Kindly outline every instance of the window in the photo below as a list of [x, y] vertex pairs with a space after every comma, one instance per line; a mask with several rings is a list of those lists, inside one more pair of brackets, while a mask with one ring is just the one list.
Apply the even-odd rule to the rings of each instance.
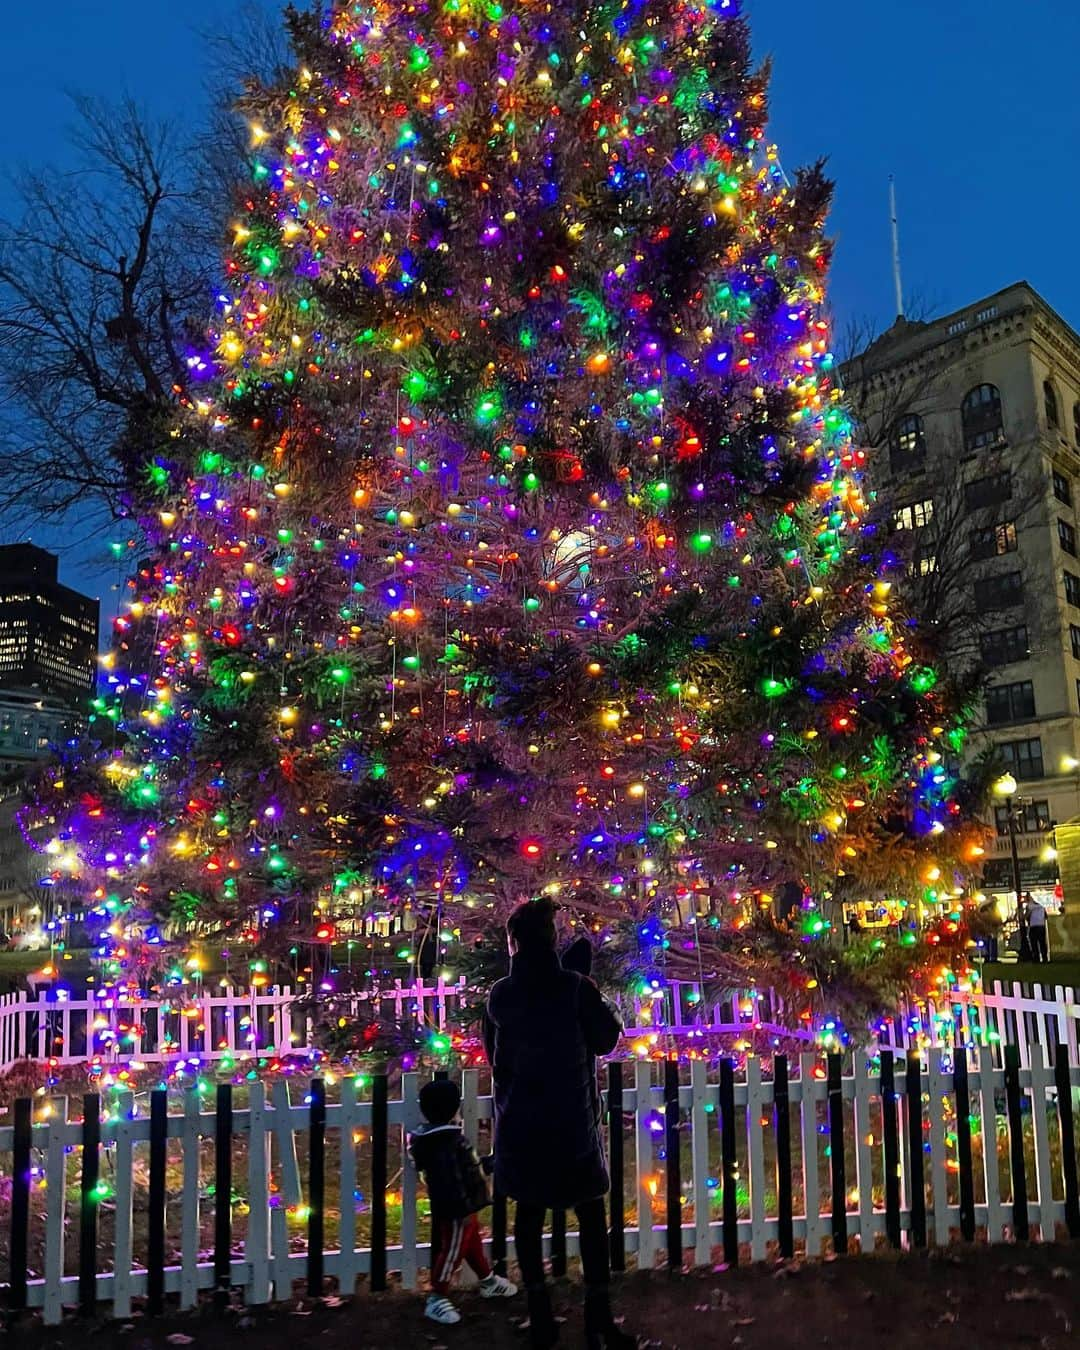
[[976, 314], [975, 319], [976, 323], [984, 323], [996, 317], [999, 312], [998, 307], [995, 305], [983, 309]]
[[1002, 555], [1016, 551], [1018, 546], [1015, 523], [1008, 522], [989, 526], [973, 531], [970, 538], [970, 545], [973, 558], [979, 560]]
[[1043, 759], [1041, 737], [999, 743], [997, 748], [1007, 769], [1020, 781], [1043, 778]]
[[1075, 658], [1080, 659], [1080, 628], [1075, 625], [1070, 625], [1070, 636], [1072, 653]]
[[936, 544], [932, 543], [923, 547], [919, 547], [915, 551], [908, 569], [908, 575], [914, 577], [925, 577], [936, 573]]
[[1062, 519], [1058, 519], [1057, 527], [1059, 542], [1063, 550], [1071, 555], [1076, 556], [1077, 551], [1076, 544], [1076, 532], [1073, 526]]
[[1055, 469], [1052, 474], [1053, 489], [1054, 495], [1058, 500], [1067, 505], [1072, 505], [1071, 487], [1068, 479]]
[[1066, 570], [1064, 573], [1065, 589], [1066, 598], [1069, 604], [1080, 608], [1080, 578]]
[[978, 509], [996, 504], [1009, 499], [1012, 494], [1012, 483], [1011, 472], [1007, 469], [966, 483], [964, 489], [966, 507], [970, 510]]
[[1048, 380], [1043, 383], [1044, 408], [1048, 428], [1059, 429], [1059, 417], [1057, 396], [1052, 382]]
[[[1018, 625], [981, 634], [980, 643], [983, 664], [990, 668], [994, 668], [1027, 659], [1030, 653], [1029, 632], [1026, 625]], [[1078, 641], [1080, 639], [1080, 628], [1075, 629]]]
[[915, 414], [908, 414], [900, 419], [893, 429], [890, 439], [890, 460], [892, 468], [910, 468], [913, 460], [922, 460], [925, 456], [926, 445], [923, 419]]
[[[1011, 808], [1016, 831], [1025, 834], [1035, 834], [1044, 833], [1052, 827], [1048, 800], [1037, 800]], [[998, 836], [1008, 837], [1010, 809], [1007, 805], [997, 805], [994, 810]]]
[[1018, 605], [1023, 602], [1023, 587], [1021, 574], [1018, 570], [981, 579], [974, 586], [975, 605], [978, 612], [983, 613]]
[[1032, 681], [1022, 681], [988, 688], [986, 696], [987, 719], [988, 725], [998, 725], [1010, 722], [1029, 720], [1035, 716], [1035, 705]]
[[956, 336], [966, 331], [968, 327], [968, 322], [965, 318], [953, 322], [948, 327], [947, 332], [949, 336]]
[[898, 509], [894, 517], [894, 524], [896, 529], [906, 529], [921, 528], [929, 524], [933, 517], [934, 504], [931, 497]]
[[1078, 447], [1080, 447], [1080, 401], [1073, 404], [1073, 419], [1074, 439]]
[[996, 386], [989, 384], [982, 384], [971, 390], [964, 399], [961, 410], [965, 450], [972, 451], [1002, 443], [1004, 439], [1003, 410], [1000, 392]]

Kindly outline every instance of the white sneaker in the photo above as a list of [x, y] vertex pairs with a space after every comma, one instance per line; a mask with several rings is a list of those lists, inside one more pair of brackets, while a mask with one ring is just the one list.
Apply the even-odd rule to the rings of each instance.
[[428, 1319], [441, 1324], [447, 1325], [458, 1324], [461, 1320], [461, 1315], [449, 1299], [435, 1295], [430, 1295], [425, 1305], [424, 1316]]
[[481, 1297], [486, 1299], [499, 1298], [509, 1298], [515, 1296], [518, 1291], [517, 1286], [506, 1278], [500, 1275], [493, 1273], [479, 1283], [479, 1290]]

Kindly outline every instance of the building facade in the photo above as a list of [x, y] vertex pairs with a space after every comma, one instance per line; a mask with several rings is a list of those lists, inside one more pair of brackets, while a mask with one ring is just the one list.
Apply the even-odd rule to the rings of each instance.
[[[1080, 338], [1032, 288], [1022, 282], [932, 323], [912, 323], [902, 320], [844, 367], [845, 383], [869, 444], [872, 482], [895, 504], [894, 529], [912, 531], [911, 567], [933, 592], [950, 665], [986, 671], [987, 685], [969, 755], [992, 749], [1001, 766], [1016, 782], [1015, 794], [994, 807], [995, 840], [985, 867], [984, 889], [1010, 902], [1014, 891], [1012, 849], [1015, 838], [1023, 887], [1052, 894], [1058, 871], [1052, 828], [1080, 820], [1080, 495]], [[1080, 886], [1051, 923], [1051, 946], [1080, 952]]]
[[32, 691], [74, 707], [81, 707], [92, 694], [96, 679], [99, 618], [99, 602], [59, 583], [57, 557], [31, 544], [0, 545], [0, 690]]

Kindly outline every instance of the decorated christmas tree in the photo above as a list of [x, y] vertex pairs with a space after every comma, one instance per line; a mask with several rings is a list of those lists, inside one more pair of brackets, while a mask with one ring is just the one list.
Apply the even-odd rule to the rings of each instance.
[[[88, 740], [54, 778], [62, 822], [53, 860], [90, 895], [110, 976], [180, 978], [199, 934], [272, 980], [289, 956], [317, 982], [476, 967], [514, 902], [547, 892], [618, 958], [607, 969], [653, 989], [675, 975], [734, 986], [778, 984], [805, 1009], [844, 1005], [843, 981], [900, 982], [924, 956], [917, 911], [950, 911], [981, 839], [953, 765], [963, 737], [955, 692], [937, 679], [924, 633], [889, 604], [902, 567], [861, 488], [863, 464], [836, 386], [826, 313], [828, 183], [819, 166], [789, 178], [766, 138], [766, 88], [735, 0], [547, 4], [529, 0], [433, 0], [433, 4], [339, 4], [289, 19], [298, 68], [291, 86], [250, 91], [251, 176], [240, 188], [216, 319], [131, 494], [147, 543]], [[897, 904], [904, 917], [842, 960], [836, 942], [845, 903]]]

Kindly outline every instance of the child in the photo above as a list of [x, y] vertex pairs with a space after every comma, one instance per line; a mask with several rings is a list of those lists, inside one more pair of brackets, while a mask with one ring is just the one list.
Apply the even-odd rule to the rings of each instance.
[[480, 1278], [480, 1293], [483, 1298], [508, 1298], [518, 1293], [515, 1284], [493, 1272], [484, 1254], [477, 1213], [490, 1203], [487, 1184], [475, 1151], [464, 1138], [460, 1123], [454, 1121], [460, 1105], [460, 1090], [450, 1080], [435, 1080], [424, 1085], [419, 1094], [419, 1109], [428, 1123], [410, 1137], [410, 1152], [427, 1185], [431, 1209], [432, 1232], [430, 1265], [432, 1290], [425, 1307], [425, 1317], [441, 1324], [456, 1324], [462, 1317], [447, 1295], [463, 1259]]

